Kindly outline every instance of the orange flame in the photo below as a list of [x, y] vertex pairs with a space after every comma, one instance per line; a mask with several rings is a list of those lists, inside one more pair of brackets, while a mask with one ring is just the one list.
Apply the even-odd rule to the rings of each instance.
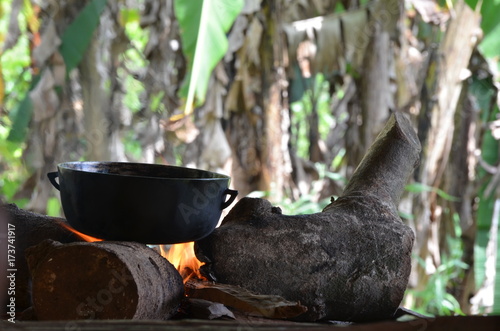
[[165, 246], [161, 245], [159, 246], [160, 248], [161, 255], [174, 265], [181, 275], [185, 284], [189, 279], [195, 277], [201, 279], [205, 279], [200, 272], [200, 268], [204, 263], [198, 260], [194, 252], [194, 242], [189, 242], [187, 243], [183, 243], [171, 245], [170, 249], [165, 249]]
[[85, 241], [90, 242], [102, 241], [102, 239], [97, 238], [89, 236], [78, 231], [73, 228], [68, 224], [64, 222], [60, 222], [61, 226], [74, 233], [78, 236]]

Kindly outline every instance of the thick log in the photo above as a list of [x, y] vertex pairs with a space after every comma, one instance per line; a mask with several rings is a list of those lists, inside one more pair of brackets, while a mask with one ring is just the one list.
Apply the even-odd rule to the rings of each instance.
[[307, 308], [296, 302], [291, 302], [286, 300], [279, 296], [273, 295], [259, 295], [242, 288], [225, 284], [216, 284], [205, 282], [191, 280], [186, 283], [185, 287], [187, 296], [191, 298], [198, 298], [220, 303], [238, 310], [244, 313], [255, 316], [260, 316], [273, 319], [288, 319], [296, 317], [307, 311]]
[[407, 285], [411, 267], [411, 254], [414, 237], [412, 230], [401, 221], [396, 206], [407, 180], [418, 163], [420, 144], [409, 120], [403, 114], [395, 113], [359, 165], [341, 197], [316, 214], [290, 216], [281, 214], [281, 210], [262, 199], [242, 198], [225, 218], [221, 226], [208, 237], [197, 242], [196, 249], [197, 258], [206, 263], [201, 272], [220, 283], [237, 285], [257, 293], [279, 295], [288, 300], [297, 301], [308, 307], [308, 311], [299, 317], [303, 320], [318, 320], [327, 319], [349, 321], [369, 321], [391, 318], [401, 302]]
[[[17, 312], [23, 311], [31, 306], [30, 280], [30, 276], [27, 264], [25, 258], [25, 249], [38, 244], [44, 240], [50, 239], [65, 243], [84, 241], [78, 236], [61, 225], [67, 223], [64, 218], [51, 217], [27, 211], [19, 208], [14, 204], [0, 205], [5, 218], [5, 221], [13, 225], [15, 230], [15, 257], [16, 283], [15, 298]], [[2, 224], [3, 229], [7, 229], [7, 223], [4, 228]]]
[[142, 244], [130, 242], [105, 242], [61, 244], [53, 241], [45, 241], [38, 245], [27, 249], [26, 254], [33, 281], [33, 306], [38, 320], [112, 319], [167, 319], [174, 316], [184, 294], [182, 278], [173, 265], [155, 251]]

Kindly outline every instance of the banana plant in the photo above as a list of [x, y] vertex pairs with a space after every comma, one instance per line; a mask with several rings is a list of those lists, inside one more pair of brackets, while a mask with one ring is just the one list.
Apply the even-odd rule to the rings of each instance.
[[[464, 1], [473, 9], [477, 9], [480, 5], [481, 21], [481, 28], [483, 33], [483, 37], [478, 47], [482, 54], [488, 59], [492, 61], [492, 65], [496, 67], [497, 72], [500, 72], [500, 61], [498, 60], [500, 56], [500, 38], [498, 38], [500, 31], [500, 1], [489, 1], [468, 0]], [[497, 75], [497, 81], [500, 77]]]
[[[465, 0], [467, 4], [474, 10], [479, 10], [481, 14], [481, 26], [483, 37], [478, 48], [487, 60], [492, 71], [497, 73], [495, 78], [497, 85], [500, 80], [500, 29], [500, 1]], [[474, 266], [475, 270], [476, 288], [481, 286], [486, 276], [486, 251], [490, 237], [490, 230], [494, 226], [498, 226], [498, 213], [494, 211], [499, 198], [494, 192], [488, 192], [487, 183], [481, 187], [479, 193], [480, 201], [478, 206], [477, 229], [474, 257], [475, 262]], [[474, 81], [471, 87], [482, 111], [482, 122], [491, 122], [497, 119], [500, 114], [498, 105], [492, 108], [490, 100], [496, 97], [491, 93], [498, 93], [492, 82], [480, 81]], [[491, 130], [487, 130], [482, 139], [481, 154], [484, 161], [491, 165], [497, 164], [500, 159], [499, 149], [500, 141], [493, 136]], [[494, 283], [494, 301], [492, 309], [494, 314], [500, 313], [500, 239], [497, 235], [496, 268]], [[477, 173], [484, 181], [489, 176], [481, 168]]]
[[[59, 47], [59, 51], [64, 61], [67, 73], [74, 69], [80, 63], [91, 40], [94, 32], [99, 23], [100, 16], [107, 4], [107, 0], [93, 0], [88, 3], [74, 20], [63, 33], [61, 37], [61, 44]], [[25, 140], [33, 111], [33, 104], [30, 96], [28, 92], [18, 106], [11, 111], [10, 116], [12, 122], [12, 126], [7, 139], [13, 142], [22, 142]], [[36, 87], [40, 79], [41, 75], [33, 76], [29, 89], [31, 91]]]
[[222, 59], [228, 48], [228, 42], [226, 34], [243, 8], [244, 0], [192, 0], [188, 1], [176, 0], [174, 4], [174, 11], [179, 24], [183, 52], [188, 61], [188, 72], [179, 93], [181, 98], [185, 101], [184, 113], [173, 116], [172, 120], [179, 119], [192, 113], [195, 106], [200, 105], [204, 102], [210, 76], [217, 63]]

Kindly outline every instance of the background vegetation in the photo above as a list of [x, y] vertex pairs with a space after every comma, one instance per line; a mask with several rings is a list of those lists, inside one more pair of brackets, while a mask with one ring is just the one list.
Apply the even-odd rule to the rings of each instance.
[[401, 217], [414, 229], [417, 239], [414, 251], [414, 266], [404, 305], [432, 315], [500, 313], [500, 283], [498, 229], [500, 214], [500, 129], [498, 88], [500, 80], [500, 2], [471, 0], [422, 1], [302, 0], [203, 0], [195, 1], [125, 0], [47, 1], [39, 0], [0, 0], [0, 194], [3, 200], [37, 212], [60, 215], [59, 197], [45, 177], [59, 162], [81, 160], [107, 160], [174, 164], [228, 173], [240, 195], [263, 195], [292, 214], [318, 212], [330, 197], [340, 195], [344, 185], [392, 111], [401, 110], [411, 117], [423, 146], [421, 165], [408, 185], [400, 207]]

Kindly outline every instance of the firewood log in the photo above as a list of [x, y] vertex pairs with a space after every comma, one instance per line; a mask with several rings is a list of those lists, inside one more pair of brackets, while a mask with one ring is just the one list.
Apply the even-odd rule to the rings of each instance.
[[[0, 206], [1, 211], [7, 221], [14, 226], [15, 234], [15, 257], [16, 281], [15, 299], [17, 313], [23, 311], [31, 306], [30, 277], [27, 264], [25, 258], [25, 249], [31, 246], [38, 244], [46, 239], [52, 239], [64, 243], [84, 241], [78, 236], [60, 224], [67, 224], [66, 220], [62, 218], [46, 216], [20, 209], [14, 204], [5, 204]], [[7, 229], [7, 223], [4, 228]]]
[[105, 242], [61, 244], [53, 241], [45, 241], [38, 245], [27, 249], [26, 254], [33, 281], [33, 305], [36, 316], [40, 320], [110, 319], [168, 319], [174, 315], [184, 295], [183, 279], [173, 265], [155, 251], [145, 245], [132, 242]]
[[195, 248], [198, 259], [206, 263], [202, 268], [202, 274], [217, 282], [240, 286], [256, 293], [278, 295], [306, 306], [309, 310], [298, 318], [311, 321], [327, 319], [349, 321], [374, 321], [392, 317], [402, 300], [411, 269], [411, 254], [414, 237], [412, 230], [402, 222], [398, 214], [397, 205], [404, 186], [419, 160], [420, 144], [409, 120], [402, 113], [396, 113], [390, 119], [355, 171], [342, 196], [330, 204], [321, 212], [308, 215], [283, 215], [279, 207], [274, 207], [267, 200], [254, 198], [242, 198], [224, 219], [221, 225], [212, 234], [196, 243]]

